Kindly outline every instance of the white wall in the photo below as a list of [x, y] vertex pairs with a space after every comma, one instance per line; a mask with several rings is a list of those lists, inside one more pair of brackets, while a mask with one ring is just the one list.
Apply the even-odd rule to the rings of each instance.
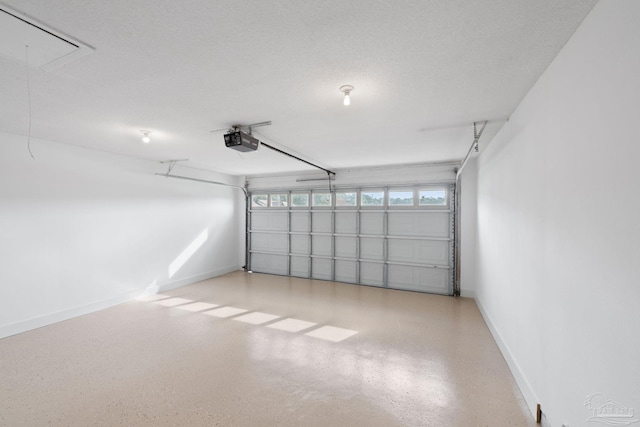
[[[238, 189], [157, 177], [153, 173], [165, 171], [160, 164], [48, 141], [34, 140], [32, 146], [36, 161], [28, 156], [25, 137], [0, 132], [0, 337], [9, 335], [128, 300], [147, 290], [172, 288], [239, 269], [242, 265], [239, 231], [243, 226], [242, 217], [238, 212], [244, 210], [244, 199]], [[174, 172], [237, 184], [237, 178], [177, 167]]]
[[640, 156], [640, 2], [636, 0], [601, 0], [581, 26], [478, 160], [478, 208], [476, 298], [510, 365], [531, 408], [539, 401], [550, 425], [585, 426], [592, 412], [583, 405], [588, 394], [600, 393], [640, 414], [640, 177], [637, 167]]

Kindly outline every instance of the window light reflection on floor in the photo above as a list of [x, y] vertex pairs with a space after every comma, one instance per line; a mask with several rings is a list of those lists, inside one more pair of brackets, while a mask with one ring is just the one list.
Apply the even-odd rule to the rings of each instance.
[[176, 308], [193, 312], [197, 312], [211, 309], [217, 307], [218, 307], [218, 305], [209, 303], [201, 302], [195, 302], [195, 303], [179, 306]]
[[281, 330], [289, 332], [298, 332], [311, 327], [317, 325], [317, 323], [291, 318], [288, 318], [266, 326], [270, 328]]
[[[260, 312], [252, 312], [246, 313], [250, 310], [229, 306], [220, 306], [216, 304], [203, 302], [195, 302], [192, 300], [160, 294], [141, 296], [137, 300], [149, 302], [167, 307], [174, 307], [186, 311], [203, 313], [207, 315], [222, 318], [232, 318], [238, 321], [255, 325], [259, 325], [267, 323], [280, 318], [280, 316], [272, 314]], [[287, 318], [265, 326], [272, 329], [295, 333], [310, 330], [303, 335], [336, 343], [343, 341], [357, 334], [358, 331], [331, 326], [322, 326], [312, 329], [318, 325], [316, 323], [294, 318]]]
[[235, 320], [255, 325], [259, 325], [271, 321], [280, 317], [280, 316], [259, 312], [253, 312], [244, 315], [233, 318]]
[[228, 306], [216, 309], [204, 312], [204, 314], [221, 318], [225, 318], [237, 315], [249, 311], [244, 309]]
[[325, 340], [333, 342], [339, 342], [344, 340], [358, 333], [357, 331], [341, 328], [330, 326], [324, 326], [305, 333], [304, 335]]

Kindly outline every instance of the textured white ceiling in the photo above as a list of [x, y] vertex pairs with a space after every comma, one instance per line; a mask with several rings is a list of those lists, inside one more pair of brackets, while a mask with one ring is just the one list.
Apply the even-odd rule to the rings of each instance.
[[[341, 0], [307, 1], [115, 0], [102, 2], [81, 0], [4, 0], [6, 4], [95, 48], [95, 53], [47, 73], [31, 68], [32, 136], [156, 160], [189, 158], [188, 165], [237, 175], [309, 170], [309, 166], [263, 148], [257, 152], [241, 153], [225, 148], [221, 132], [209, 132], [236, 123], [246, 124], [271, 120], [273, 125], [257, 129], [260, 139], [299, 154], [326, 167], [336, 169], [352, 167], [461, 160], [473, 139], [472, 121], [507, 118], [595, 4], [597, 0], [461, 0], [399, 1]], [[0, 58], [0, 130], [26, 135], [28, 124], [28, 106], [25, 65], [10, 58]], [[343, 107], [339, 87], [344, 84], [354, 85], [351, 107]], [[481, 141], [487, 143], [503, 123], [490, 123]], [[152, 144], [142, 144], [140, 129], [152, 130]]]

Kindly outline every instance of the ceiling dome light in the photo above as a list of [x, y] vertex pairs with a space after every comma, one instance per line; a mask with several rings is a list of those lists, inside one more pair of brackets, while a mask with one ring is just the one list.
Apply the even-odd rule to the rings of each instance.
[[149, 136], [150, 132], [146, 130], [142, 130], [140, 131], [143, 135], [142, 140], [144, 143], [149, 143], [151, 140]]
[[354, 90], [354, 87], [351, 85], [344, 85], [340, 87], [340, 91], [344, 93], [344, 97], [343, 104], [346, 106], [350, 105], [350, 92]]

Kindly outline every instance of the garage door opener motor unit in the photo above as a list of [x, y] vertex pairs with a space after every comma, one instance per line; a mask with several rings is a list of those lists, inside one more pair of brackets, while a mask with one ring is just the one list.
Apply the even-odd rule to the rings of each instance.
[[224, 138], [226, 147], [234, 149], [243, 152], [254, 151], [258, 149], [259, 142], [258, 139], [247, 133], [239, 130], [237, 130], [224, 135]]

